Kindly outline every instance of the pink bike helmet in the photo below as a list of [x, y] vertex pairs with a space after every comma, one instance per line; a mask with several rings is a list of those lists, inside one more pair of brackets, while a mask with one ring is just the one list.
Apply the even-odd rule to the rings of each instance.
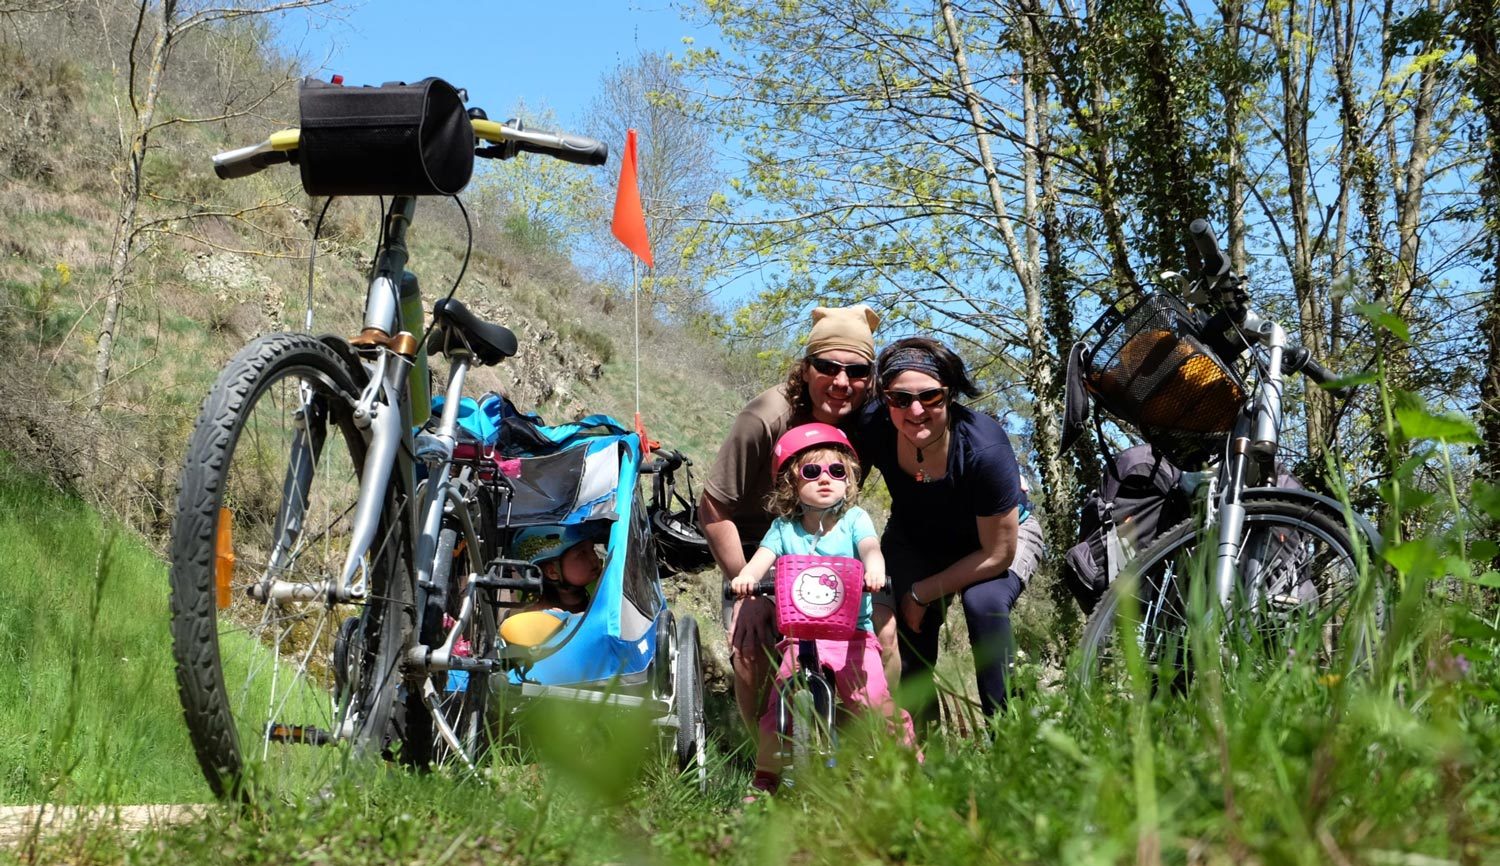
[[814, 422], [791, 428], [778, 439], [773, 448], [773, 464], [772, 473], [773, 479], [788, 461], [802, 452], [815, 447], [838, 447], [854, 454], [854, 449], [845, 433], [837, 427], [822, 422]]

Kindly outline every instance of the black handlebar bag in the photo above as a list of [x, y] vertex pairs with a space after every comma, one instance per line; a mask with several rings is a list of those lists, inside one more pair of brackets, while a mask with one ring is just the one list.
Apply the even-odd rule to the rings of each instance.
[[302, 182], [307, 194], [321, 196], [390, 195], [451, 195], [460, 192], [472, 176], [475, 137], [461, 98], [453, 86], [439, 78], [429, 78], [410, 84], [396, 82], [374, 87], [346, 87], [308, 78], [299, 85], [301, 129], [298, 153]]

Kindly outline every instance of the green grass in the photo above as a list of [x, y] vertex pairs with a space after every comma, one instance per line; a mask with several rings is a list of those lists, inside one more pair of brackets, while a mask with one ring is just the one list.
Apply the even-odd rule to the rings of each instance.
[[0, 454], [0, 562], [5, 563], [5, 579], [0, 582], [0, 695], [0, 802], [178, 802], [203, 799], [208, 793], [191, 753], [176, 696], [167, 624], [167, 573], [158, 558], [119, 528], [105, 523], [81, 501], [61, 496]]
[[[707, 797], [681, 785], [654, 744], [659, 731], [634, 718], [597, 715], [575, 706], [538, 708], [527, 752], [498, 752], [481, 779], [442, 771], [417, 777], [379, 766], [356, 768], [323, 797], [241, 811], [220, 808], [196, 825], [132, 835], [94, 826], [16, 850], [18, 860], [140, 864], [230, 863], [828, 863], [1473, 863], [1496, 862], [1500, 844], [1500, 675], [1493, 607], [1472, 592], [1452, 592], [1426, 561], [1395, 556], [1399, 598], [1374, 675], [1331, 680], [1304, 668], [1270, 665], [1239, 644], [1231, 664], [1205, 663], [1184, 693], [1151, 688], [1145, 675], [1115, 691], [1039, 688], [1033, 667], [1019, 674], [1026, 694], [985, 738], [929, 741], [923, 764], [887, 739], [852, 732], [836, 768], [803, 776], [798, 787], [760, 808], [742, 809], [738, 801], [748, 773], [745, 758], [717, 753]], [[9, 800], [62, 799], [122, 803], [204, 796], [172, 692], [162, 568], [143, 550], [116, 536], [79, 502], [57, 496], [7, 462], [0, 464], [0, 552], [11, 566], [0, 616], [6, 694], [18, 696], [0, 712], [0, 744]], [[1500, 492], [1482, 488], [1475, 499], [1500, 508]], [[1438, 537], [1423, 543], [1441, 553], [1452, 540]]]

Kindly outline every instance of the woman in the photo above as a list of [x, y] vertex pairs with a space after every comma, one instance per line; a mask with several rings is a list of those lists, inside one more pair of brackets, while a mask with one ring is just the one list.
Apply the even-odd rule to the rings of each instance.
[[1010, 612], [1041, 555], [1039, 523], [1029, 513], [1017, 462], [1004, 427], [995, 419], [954, 402], [958, 396], [979, 396], [960, 358], [944, 344], [921, 336], [898, 340], [879, 355], [876, 380], [883, 405], [865, 412], [860, 445], [867, 464], [880, 468], [893, 502], [882, 542], [897, 603], [903, 686], [917, 685], [913, 713], [922, 728], [936, 720], [932, 674], [937, 657], [939, 631], [950, 596], [961, 594], [984, 712], [991, 715], [1006, 705], [1006, 677], [1013, 651]]

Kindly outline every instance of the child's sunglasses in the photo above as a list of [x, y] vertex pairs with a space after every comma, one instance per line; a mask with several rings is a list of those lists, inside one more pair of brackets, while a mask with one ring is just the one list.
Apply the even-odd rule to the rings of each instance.
[[840, 462], [835, 462], [826, 465], [815, 463], [803, 464], [800, 469], [800, 475], [803, 480], [810, 481], [816, 480], [821, 476], [825, 469], [830, 477], [835, 480], [845, 480], [847, 476], [847, 470], [845, 464]]
[[937, 406], [946, 399], [948, 392], [947, 388], [935, 388], [917, 392], [911, 392], [895, 390], [884, 390], [884, 397], [888, 404], [900, 411], [909, 408], [913, 402], [919, 402], [923, 407], [930, 408]]
[[819, 357], [808, 358], [808, 360], [812, 367], [820, 374], [827, 376], [837, 376], [841, 371], [846, 373], [850, 379], [861, 379], [868, 378], [872, 372], [872, 365], [867, 362], [858, 362], [851, 364], [845, 364]]

